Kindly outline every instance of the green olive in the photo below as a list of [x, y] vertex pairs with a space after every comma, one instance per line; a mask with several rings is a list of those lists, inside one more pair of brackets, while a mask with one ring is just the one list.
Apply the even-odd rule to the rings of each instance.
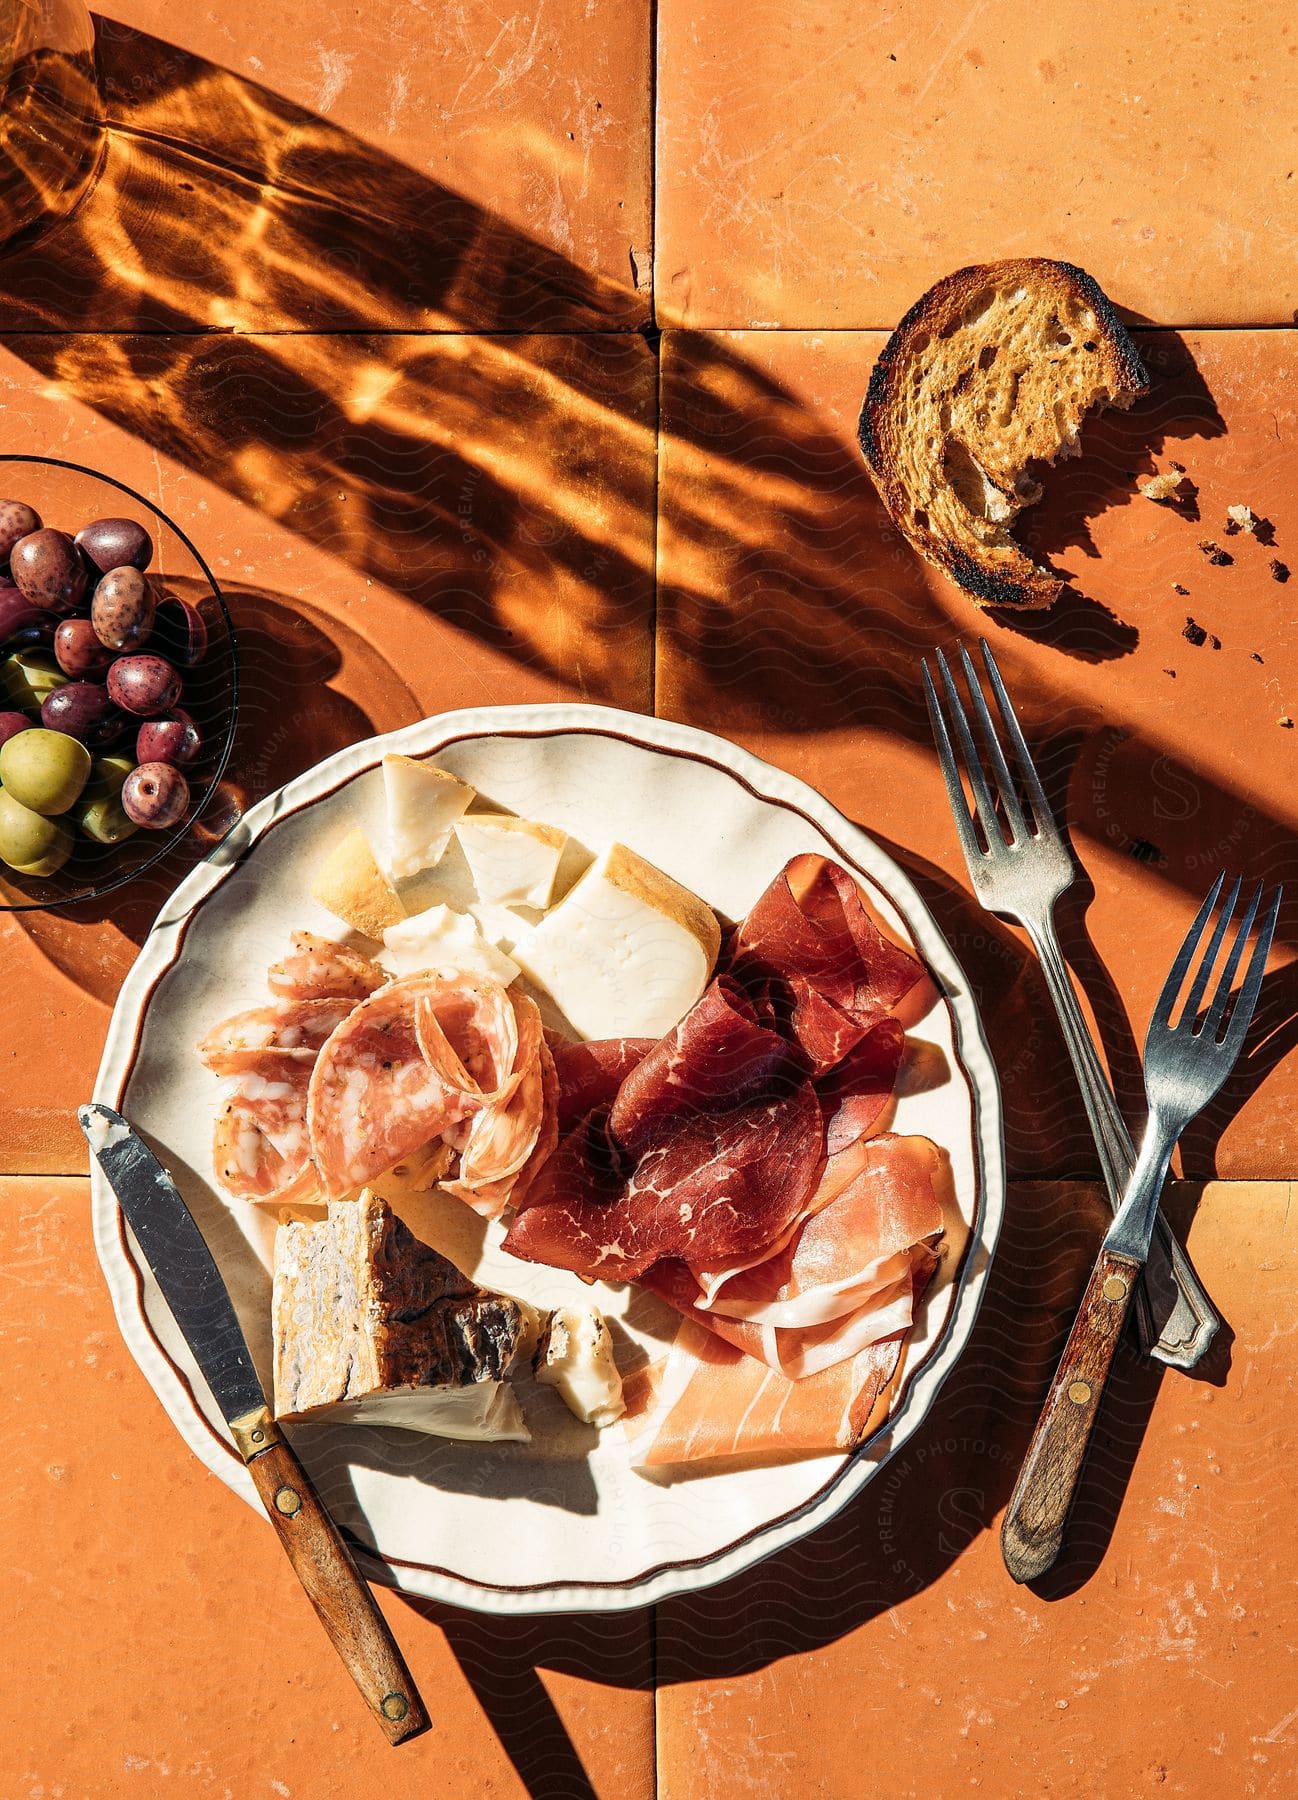
[[65, 863], [73, 847], [73, 836], [61, 822], [41, 815], [22, 805], [8, 792], [0, 790], [0, 859], [18, 872], [35, 876], [54, 875]]
[[38, 727], [15, 735], [0, 747], [0, 784], [22, 806], [47, 817], [62, 814], [77, 802], [91, 773], [91, 755], [84, 745], [67, 734]]
[[43, 702], [50, 692], [66, 684], [70, 679], [59, 666], [51, 651], [26, 649], [16, 652], [0, 661], [0, 699], [5, 707], [33, 714], [39, 714]]

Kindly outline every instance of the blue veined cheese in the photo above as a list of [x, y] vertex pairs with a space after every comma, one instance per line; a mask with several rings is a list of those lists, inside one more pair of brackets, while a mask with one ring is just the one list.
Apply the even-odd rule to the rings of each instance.
[[286, 1420], [380, 1424], [456, 1439], [527, 1439], [531, 1436], [507, 1377], [535, 1340], [537, 1319], [524, 1303], [477, 1287], [436, 1250], [417, 1239], [377, 1194], [365, 1189], [357, 1200], [330, 1203], [325, 1219], [281, 1224], [275, 1241], [272, 1307], [275, 1415]]
[[434, 764], [394, 753], [383, 757], [382, 768], [387, 814], [387, 834], [384, 852], [388, 873], [393, 880], [401, 880], [437, 865], [446, 850], [455, 825], [475, 797], [475, 789]]
[[455, 830], [481, 900], [491, 905], [543, 909], [549, 906], [559, 865], [568, 841], [567, 834], [557, 827], [508, 814], [468, 813], [457, 822]]
[[711, 975], [720, 946], [720, 929], [715, 916], [699, 897], [622, 844], [615, 843], [603, 852], [557, 905], [516, 941], [510, 954], [526, 976], [549, 993], [573, 1029], [586, 1039], [638, 1036], [660, 1037], [672, 1028], [701, 995]]

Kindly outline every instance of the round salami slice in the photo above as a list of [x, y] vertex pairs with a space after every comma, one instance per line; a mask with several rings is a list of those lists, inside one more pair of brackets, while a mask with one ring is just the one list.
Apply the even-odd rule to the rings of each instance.
[[232, 1197], [250, 1202], [278, 1204], [317, 1198], [317, 1178], [311, 1162], [306, 1116], [309, 1067], [287, 1061], [277, 1079], [246, 1071], [217, 1113], [213, 1136], [213, 1162], [218, 1184]]
[[389, 980], [386, 972], [374, 962], [355, 951], [307, 931], [297, 931], [292, 934], [292, 950], [289, 956], [269, 969], [267, 979], [271, 992], [283, 999], [294, 1000], [350, 998], [354, 1001], [362, 1000]]
[[387, 1171], [476, 1108], [472, 1098], [454, 1087], [425, 1059], [416, 1030], [416, 1006], [441, 986], [434, 977], [414, 976], [393, 982], [356, 1006], [322, 1046], [310, 1080], [307, 1114], [312, 1154], [326, 1198], [339, 1198]]
[[214, 1028], [198, 1045], [199, 1056], [214, 1073], [224, 1076], [256, 1071], [272, 1079], [290, 1062], [301, 1063], [309, 1070], [321, 1046], [353, 1008], [356, 1001], [346, 997], [302, 1000], [252, 1009], [234, 1016]]

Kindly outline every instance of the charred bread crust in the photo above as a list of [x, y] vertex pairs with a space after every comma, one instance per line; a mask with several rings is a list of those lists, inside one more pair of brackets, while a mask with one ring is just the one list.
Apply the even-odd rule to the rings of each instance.
[[873, 368], [858, 420], [858, 437], [863, 457], [889, 514], [918, 551], [940, 567], [984, 606], [1003, 605], [1025, 610], [1050, 606], [1066, 583], [1043, 570], [1039, 579], [1014, 580], [995, 572], [956, 543], [930, 536], [920, 537], [908, 527], [908, 497], [890, 441], [890, 433], [902, 429], [903, 396], [899, 377], [928, 346], [914, 347], [917, 337], [933, 338], [961, 316], [973, 296], [990, 285], [1015, 281], [1039, 292], [1046, 287], [1060, 287], [1091, 310], [1095, 319], [1094, 335], [1110, 390], [1128, 403], [1148, 390], [1148, 375], [1113, 305], [1093, 277], [1076, 265], [1044, 258], [1023, 258], [961, 268], [939, 281], [910, 307], [888, 339]]

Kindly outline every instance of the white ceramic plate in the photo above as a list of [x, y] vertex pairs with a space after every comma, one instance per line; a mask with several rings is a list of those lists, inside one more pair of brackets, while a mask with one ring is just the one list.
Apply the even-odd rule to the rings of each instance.
[[[969, 1338], [1002, 1220], [1003, 1165], [998, 1082], [963, 973], [909, 880], [885, 853], [808, 787], [716, 737], [668, 722], [596, 707], [490, 708], [444, 715], [344, 750], [256, 806], [219, 850], [180, 885], [147, 940], [114, 1012], [95, 1097], [126, 1112], [172, 1168], [224, 1274], [269, 1391], [269, 1268], [273, 1223], [254, 1208], [229, 1206], [211, 1185], [210, 1136], [217, 1086], [193, 1051], [212, 1022], [265, 999], [264, 972], [296, 926], [338, 935], [337, 924], [307, 899], [311, 867], [347, 821], [378, 829], [383, 811], [378, 763], [389, 750], [438, 760], [499, 807], [558, 824], [592, 851], [614, 838], [628, 843], [732, 918], [741, 915], [793, 853], [830, 853], [863, 877], [882, 915], [913, 942], [944, 990], [911, 1034], [928, 1043], [927, 1080], [899, 1100], [893, 1129], [925, 1133], [949, 1153], [955, 1200], [969, 1233], [962, 1255], [948, 1255], [912, 1333], [891, 1418], [858, 1452], [654, 1481], [636, 1472], [616, 1432], [601, 1439], [572, 1420], [552, 1392], [530, 1385], [524, 1397], [534, 1444], [466, 1445], [383, 1428], [298, 1427], [293, 1441], [370, 1576], [420, 1595], [492, 1613], [627, 1609], [720, 1581], [810, 1531], [840, 1508], [918, 1427]], [[96, 1167], [92, 1184], [96, 1241], [124, 1338], [187, 1444], [254, 1508], [260, 1505], [212, 1400]], [[568, 1274], [517, 1262], [497, 1249], [499, 1234], [457, 1203], [439, 1199], [400, 1206], [412, 1226], [480, 1280], [549, 1307], [583, 1290]], [[671, 1317], [651, 1296], [596, 1290], [624, 1344], [660, 1354]]]

